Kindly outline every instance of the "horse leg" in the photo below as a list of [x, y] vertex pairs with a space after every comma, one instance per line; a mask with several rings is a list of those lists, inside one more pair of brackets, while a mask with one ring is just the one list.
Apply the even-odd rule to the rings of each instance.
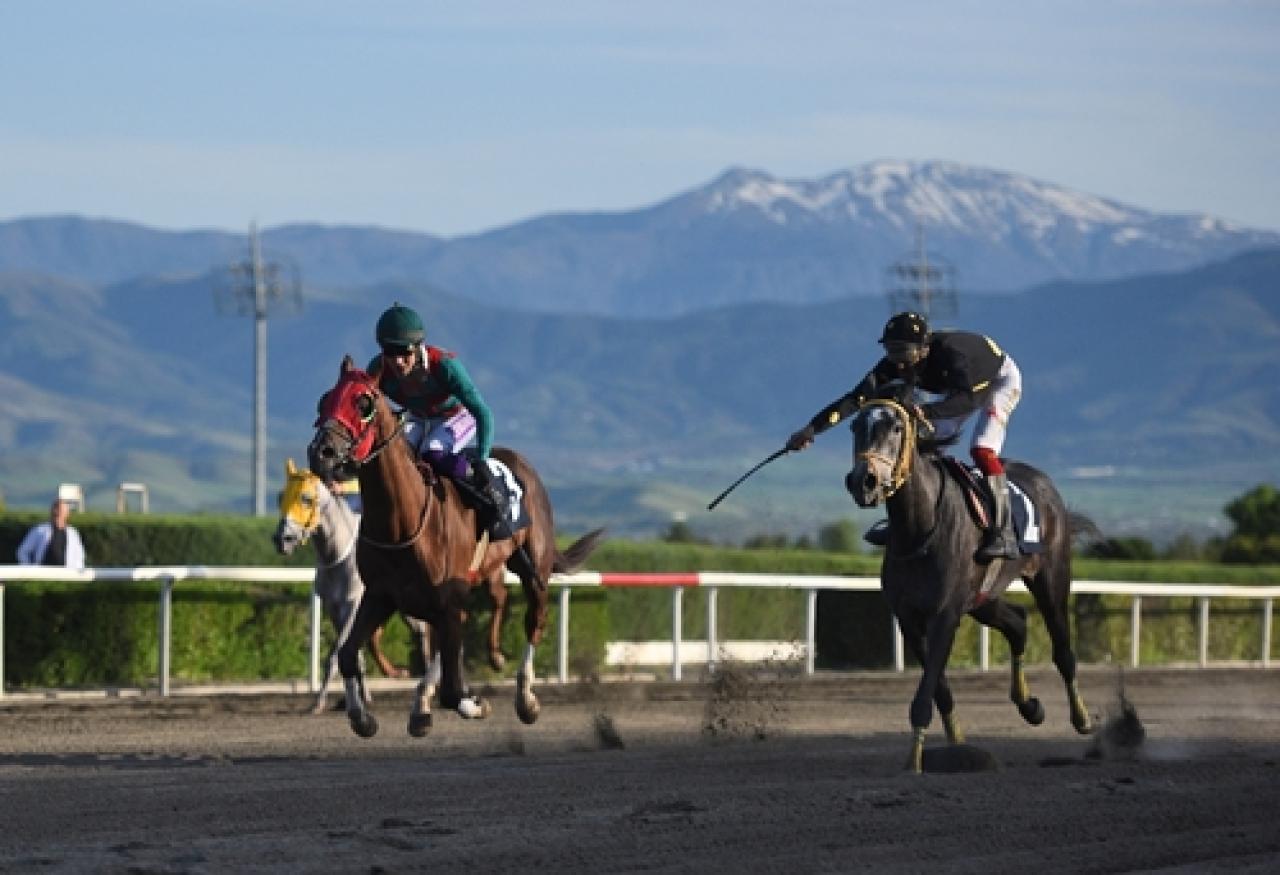
[[381, 626], [374, 630], [369, 643], [369, 650], [383, 675], [388, 678], [401, 679], [409, 677], [408, 670], [396, 666], [384, 653], [381, 643], [385, 628]]
[[460, 716], [469, 719], [484, 719], [492, 712], [489, 704], [481, 698], [470, 694], [465, 685], [462, 661], [463, 657], [462, 640], [463, 611], [460, 606], [461, 598], [460, 594], [453, 607], [445, 609], [441, 624], [432, 627], [440, 639], [438, 657], [441, 667], [441, 684], [440, 699], [443, 706], [457, 711]]
[[[424, 648], [424, 653], [426, 668], [423, 676], [416, 688], [413, 710], [409, 718], [408, 731], [412, 737], [425, 737], [432, 726], [431, 702], [435, 695], [441, 676], [441, 661], [438, 649], [431, 653], [432, 647], [428, 643]], [[434, 637], [429, 640], [434, 643]]]
[[1010, 603], [1001, 598], [989, 600], [971, 612], [971, 616], [985, 625], [1001, 632], [1010, 647], [1010, 665], [1011, 677], [1010, 698], [1025, 721], [1031, 725], [1039, 725], [1043, 722], [1045, 714], [1043, 706], [1039, 699], [1031, 695], [1024, 669], [1024, 657], [1027, 638], [1027, 611], [1022, 606]]
[[515, 706], [519, 720], [528, 725], [535, 723], [540, 713], [540, 704], [533, 690], [535, 675], [534, 660], [536, 648], [542, 637], [546, 620], [549, 595], [547, 586], [538, 579], [535, 571], [526, 567], [527, 563], [521, 562], [519, 571], [527, 605], [525, 620], [526, 645], [523, 658], [517, 674]]
[[[311, 714], [319, 714], [324, 711], [328, 687], [332, 680], [338, 673], [338, 652], [350, 634], [359, 599], [347, 599], [340, 602], [326, 604], [326, 610], [335, 632], [335, 639], [326, 657], [324, 675], [311, 709]], [[360, 677], [359, 685], [365, 706], [371, 705], [371, 698], [364, 680], [364, 669], [362, 659], [358, 665]], [[345, 699], [339, 703], [339, 707], [345, 708]]]
[[924, 639], [923, 668], [921, 680], [910, 707], [910, 717], [913, 733], [912, 746], [907, 765], [908, 770], [920, 774], [923, 770], [923, 747], [926, 731], [932, 720], [934, 701], [949, 658], [960, 616], [949, 608], [927, 619]]
[[1078, 690], [1076, 676], [1077, 663], [1071, 643], [1069, 621], [1067, 613], [1067, 599], [1070, 583], [1070, 571], [1069, 560], [1060, 559], [1051, 563], [1051, 568], [1043, 569], [1031, 580], [1026, 581], [1046, 625], [1052, 643], [1052, 658], [1066, 686], [1072, 725], [1080, 735], [1094, 732], [1093, 721]]
[[503, 575], [500, 570], [489, 579], [489, 591], [494, 604], [488, 635], [488, 652], [490, 665], [496, 671], [501, 672], [505, 667], [506, 659], [501, 649], [501, 632], [509, 595]]
[[368, 738], [377, 733], [377, 722], [365, 701], [366, 693], [364, 680], [360, 665], [361, 650], [376, 628], [380, 627], [394, 611], [394, 602], [389, 598], [366, 590], [359, 604], [348, 634], [338, 650], [338, 664], [344, 680], [347, 714], [352, 730], [362, 737]]

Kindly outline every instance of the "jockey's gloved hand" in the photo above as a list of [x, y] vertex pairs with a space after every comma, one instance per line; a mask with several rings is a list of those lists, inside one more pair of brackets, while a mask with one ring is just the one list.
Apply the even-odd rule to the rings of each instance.
[[813, 442], [815, 436], [815, 432], [811, 424], [806, 426], [792, 435], [788, 440], [786, 446], [787, 451], [795, 452], [803, 450]]

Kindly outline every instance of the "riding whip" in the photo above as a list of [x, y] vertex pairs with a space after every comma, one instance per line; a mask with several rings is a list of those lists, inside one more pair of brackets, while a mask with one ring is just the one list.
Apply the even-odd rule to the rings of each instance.
[[732, 491], [745, 480], [761, 468], [773, 461], [789, 452], [788, 448], [784, 447], [757, 464], [740, 477], [709, 504], [707, 510], [713, 510]]

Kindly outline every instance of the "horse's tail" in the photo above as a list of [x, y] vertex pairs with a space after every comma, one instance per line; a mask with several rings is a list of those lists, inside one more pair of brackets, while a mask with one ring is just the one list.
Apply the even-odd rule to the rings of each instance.
[[1068, 525], [1070, 534], [1073, 540], [1081, 540], [1092, 542], [1105, 540], [1105, 535], [1092, 519], [1084, 514], [1073, 510], [1068, 510]]
[[605, 528], [598, 528], [581, 537], [563, 551], [557, 550], [552, 569], [553, 573], [570, 573], [579, 569], [589, 556], [599, 545], [605, 534]]

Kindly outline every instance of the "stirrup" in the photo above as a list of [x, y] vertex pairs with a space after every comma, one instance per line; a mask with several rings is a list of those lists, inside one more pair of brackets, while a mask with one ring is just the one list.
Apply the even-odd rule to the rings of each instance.
[[997, 559], [1015, 560], [1020, 555], [1016, 539], [1003, 530], [996, 529], [986, 531], [982, 542], [975, 552], [975, 560], [983, 564], [991, 562]]
[[874, 546], [880, 547], [884, 547], [888, 545], [890, 538], [890, 532], [889, 521], [885, 518], [874, 523], [866, 532], [863, 537], [866, 542]]

